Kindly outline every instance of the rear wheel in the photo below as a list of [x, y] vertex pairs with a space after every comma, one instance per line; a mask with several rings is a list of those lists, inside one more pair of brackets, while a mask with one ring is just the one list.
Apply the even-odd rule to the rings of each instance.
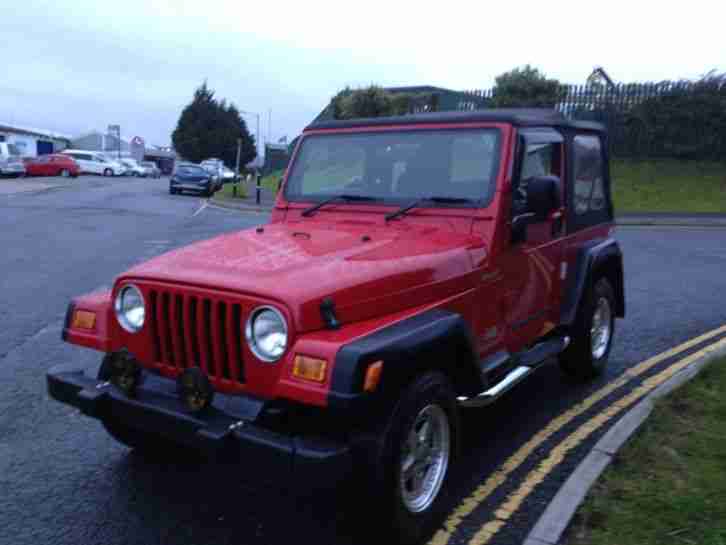
[[107, 177], [113, 176], [113, 172], [112, 169], [108, 168], [107, 168], [103, 171], [103, 175]]
[[62, 169], [60, 172], [60, 176], [66, 178], [70, 176], [70, 172], [66, 169]]
[[572, 341], [570, 345], [559, 357], [560, 366], [567, 375], [579, 380], [586, 380], [602, 374], [607, 364], [612, 344], [615, 322], [615, 302], [614, 291], [606, 278], [600, 278], [595, 283], [589, 293], [584, 296], [577, 313], [576, 320], [571, 332]]

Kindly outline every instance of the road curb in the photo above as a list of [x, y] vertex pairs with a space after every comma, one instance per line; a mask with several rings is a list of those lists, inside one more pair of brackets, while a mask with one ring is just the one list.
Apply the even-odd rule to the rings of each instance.
[[637, 431], [653, 410], [656, 400], [668, 394], [689, 381], [714, 359], [726, 356], [726, 346], [715, 349], [705, 348], [706, 353], [689, 365], [676, 373], [670, 378], [647, 395], [623, 416], [596, 444], [563, 485], [549, 504], [524, 541], [524, 545], [557, 545], [577, 509], [583, 501], [587, 493], [627, 440]]
[[644, 219], [622, 219], [616, 218], [616, 225], [625, 227], [626, 226], [641, 226], [664, 227], [687, 227], [726, 228], [726, 221], [714, 220], [716, 221], [692, 220], [682, 220], [678, 221], [672, 220], [665, 220], [642, 218]]
[[214, 207], [222, 208], [230, 210], [235, 210], [243, 212], [264, 213], [271, 212], [273, 208], [273, 205], [267, 206], [258, 206], [244, 205], [224, 202], [224, 201], [211, 198], [213, 199], [209, 199], [209, 206]]

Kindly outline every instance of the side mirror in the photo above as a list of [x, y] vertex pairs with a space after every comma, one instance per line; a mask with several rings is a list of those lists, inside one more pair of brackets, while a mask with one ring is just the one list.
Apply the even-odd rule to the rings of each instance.
[[554, 211], [561, 207], [560, 190], [560, 181], [558, 177], [554, 176], [537, 176], [528, 180], [527, 187], [527, 211], [534, 214], [533, 221], [544, 221]]
[[560, 179], [555, 176], [537, 176], [528, 179], [526, 187], [526, 210], [513, 218], [511, 226], [512, 230], [512, 242], [516, 244], [525, 241], [527, 237], [527, 225], [545, 221], [550, 214], [561, 207], [560, 190]]

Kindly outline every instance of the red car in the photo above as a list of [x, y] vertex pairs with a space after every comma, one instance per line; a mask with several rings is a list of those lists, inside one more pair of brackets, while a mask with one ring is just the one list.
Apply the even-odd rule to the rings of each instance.
[[[391, 525], [398, 533], [390, 542], [419, 543], [441, 524], [448, 476], [462, 443], [460, 410], [488, 406], [553, 358], [573, 379], [586, 380], [604, 372], [613, 340], [615, 318], [625, 316], [622, 252], [615, 239], [606, 132], [599, 124], [569, 121], [556, 112], [544, 110], [482, 110], [314, 123], [304, 131], [287, 171], [268, 225], [226, 234], [158, 256], [119, 275], [112, 289], [75, 298], [69, 306], [62, 339], [103, 353], [96, 367], [67, 361], [51, 369], [47, 377], [50, 396], [101, 420], [109, 434], [127, 446], [174, 459], [184, 447], [236, 462], [240, 471], [265, 473], [304, 490], [354, 481], [367, 520]], [[552, 381], [540, 381], [541, 395], [558, 395], [547, 390]]]
[[77, 177], [80, 172], [80, 167], [73, 158], [62, 154], [55, 154], [51, 155], [44, 155], [33, 158], [25, 159], [26, 175], [31, 176], [50, 176]]

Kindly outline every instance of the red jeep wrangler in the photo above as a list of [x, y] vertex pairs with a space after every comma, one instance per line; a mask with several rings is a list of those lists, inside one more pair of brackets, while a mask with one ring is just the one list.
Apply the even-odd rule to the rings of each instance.
[[52, 368], [47, 375], [49, 395], [99, 419], [112, 436], [128, 446], [146, 451], [187, 447], [229, 458], [307, 487], [341, 483], [354, 473], [363, 474], [404, 542], [419, 540], [440, 515], [441, 493], [457, 451], [460, 407], [486, 406], [555, 356], [566, 374], [583, 380], [602, 372], [611, 348], [615, 317], [625, 316], [622, 253], [612, 235], [614, 229], [606, 135], [600, 125], [570, 122], [552, 110], [491, 110], [314, 123], [305, 130], [288, 169], [268, 225], [221, 236], [161, 255], [118, 276], [111, 291], [75, 298], [69, 307], [62, 339], [105, 353], [97, 373], [67, 364]]

